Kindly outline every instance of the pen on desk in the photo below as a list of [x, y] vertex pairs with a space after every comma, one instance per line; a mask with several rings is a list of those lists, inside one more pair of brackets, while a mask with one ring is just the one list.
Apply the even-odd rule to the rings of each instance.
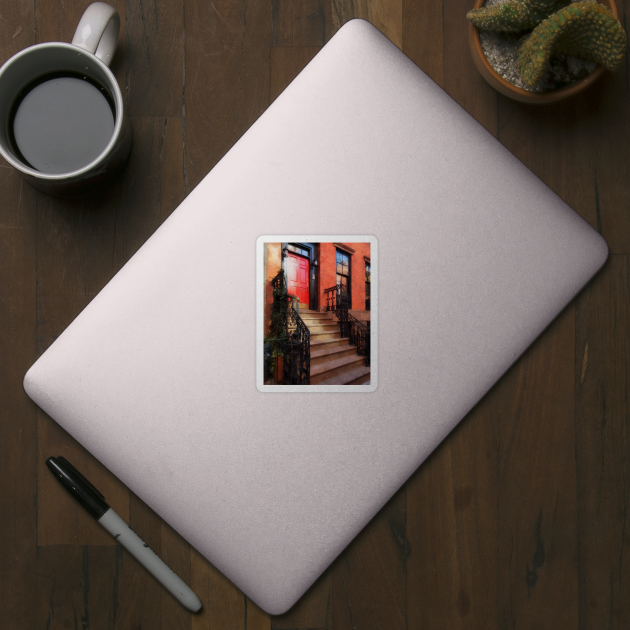
[[191, 611], [196, 612], [203, 606], [197, 596], [135, 533], [115, 511], [105, 502], [104, 497], [82, 474], [63, 457], [49, 457], [46, 464], [60, 482], [85, 509], [164, 586], [181, 604]]

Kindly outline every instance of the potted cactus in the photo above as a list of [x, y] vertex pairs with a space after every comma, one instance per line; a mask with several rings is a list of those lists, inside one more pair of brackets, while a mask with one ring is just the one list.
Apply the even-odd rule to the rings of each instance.
[[[626, 35], [617, 17], [617, 10], [613, 0], [604, 0], [606, 5], [590, 0], [583, 0], [569, 4], [564, 0], [487, 0], [477, 0], [474, 9], [467, 14], [469, 22], [469, 40], [473, 59], [482, 76], [498, 91], [516, 100], [541, 103], [559, 100], [583, 90], [599, 78], [604, 71], [617, 69], [624, 58], [627, 41]], [[508, 63], [495, 63], [489, 42], [494, 42], [512, 49], [512, 57]]]

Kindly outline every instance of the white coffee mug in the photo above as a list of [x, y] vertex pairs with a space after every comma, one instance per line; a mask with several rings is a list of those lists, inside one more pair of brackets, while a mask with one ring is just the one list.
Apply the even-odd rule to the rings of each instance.
[[[80, 21], [71, 44], [57, 42], [43, 43], [26, 48], [9, 59], [0, 69], [0, 153], [32, 186], [50, 195], [64, 197], [80, 195], [107, 183], [121, 171], [130, 153], [132, 137], [130, 122], [126, 116], [123, 97], [116, 80], [109, 67], [116, 49], [120, 27], [120, 16], [114, 8], [102, 2], [95, 2], [87, 8]], [[59, 124], [55, 124], [55, 116], [60, 117]]]

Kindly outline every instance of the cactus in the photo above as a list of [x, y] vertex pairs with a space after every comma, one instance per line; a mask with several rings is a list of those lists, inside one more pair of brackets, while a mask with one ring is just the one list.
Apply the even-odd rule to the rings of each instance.
[[512, 33], [519, 32], [533, 28], [558, 9], [567, 4], [568, 0], [508, 0], [499, 4], [469, 11], [466, 16], [474, 25], [483, 30]]
[[565, 7], [541, 22], [523, 42], [517, 55], [517, 68], [526, 84], [533, 85], [542, 79], [548, 67], [549, 60], [554, 53], [568, 54], [600, 64], [609, 70], [613, 70], [618, 67], [624, 56], [627, 40], [625, 32], [614, 14], [607, 8], [595, 2], [584, 0]]

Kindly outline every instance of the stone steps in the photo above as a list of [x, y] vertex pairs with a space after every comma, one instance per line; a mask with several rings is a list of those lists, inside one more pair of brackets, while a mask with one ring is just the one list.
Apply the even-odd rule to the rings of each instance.
[[339, 337], [331, 339], [313, 340], [312, 336], [311, 338], [310, 347], [311, 345], [311, 355], [315, 351], [326, 348], [330, 348], [342, 346], [349, 345], [348, 338], [343, 338]]
[[348, 380], [344, 374], [364, 365], [365, 357], [360, 357], [355, 353], [350, 356], [345, 356], [338, 358], [333, 358], [314, 366], [311, 365], [310, 376], [310, 385], [325, 384], [329, 384], [328, 381], [335, 377], [340, 377], [343, 382], [335, 384], [344, 384]]
[[301, 319], [308, 327], [325, 324], [332, 324], [336, 323], [336, 319], [334, 320], [331, 318], [326, 316], [324, 317], [316, 317], [300, 314]]
[[309, 330], [311, 351], [310, 358], [310, 385], [360, 385], [370, 382], [370, 368], [365, 365], [365, 358], [356, 354], [356, 346], [350, 346], [348, 338], [341, 338], [336, 316], [330, 312], [323, 312], [301, 309], [299, 313], [300, 317]]
[[324, 332], [311, 332], [310, 337], [311, 344], [316, 341], [331, 339], [341, 339], [341, 334], [337, 329], [332, 331]]
[[360, 385], [369, 382], [370, 378], [370, 367], [364, 365], [364, 357], [360, 357], [361, 361], [360, 365], [355, 366], [348, 370], [333, 374], [317, 383], [319, 385]]
[[311, 374], [314, 367], [322, 364], [334, 359], [350, 356], [356, 356], [356, 347], [350, 346], [346, 339], [346, 344], [328, 348], [318, 349], [314, 350], [311, 346], [310, 360]]
[[306, 324], [311, 334], [315, 333], [330, 332], [335, 332], [339, 330], [339, 327], [335, 324], [310, 325]]

